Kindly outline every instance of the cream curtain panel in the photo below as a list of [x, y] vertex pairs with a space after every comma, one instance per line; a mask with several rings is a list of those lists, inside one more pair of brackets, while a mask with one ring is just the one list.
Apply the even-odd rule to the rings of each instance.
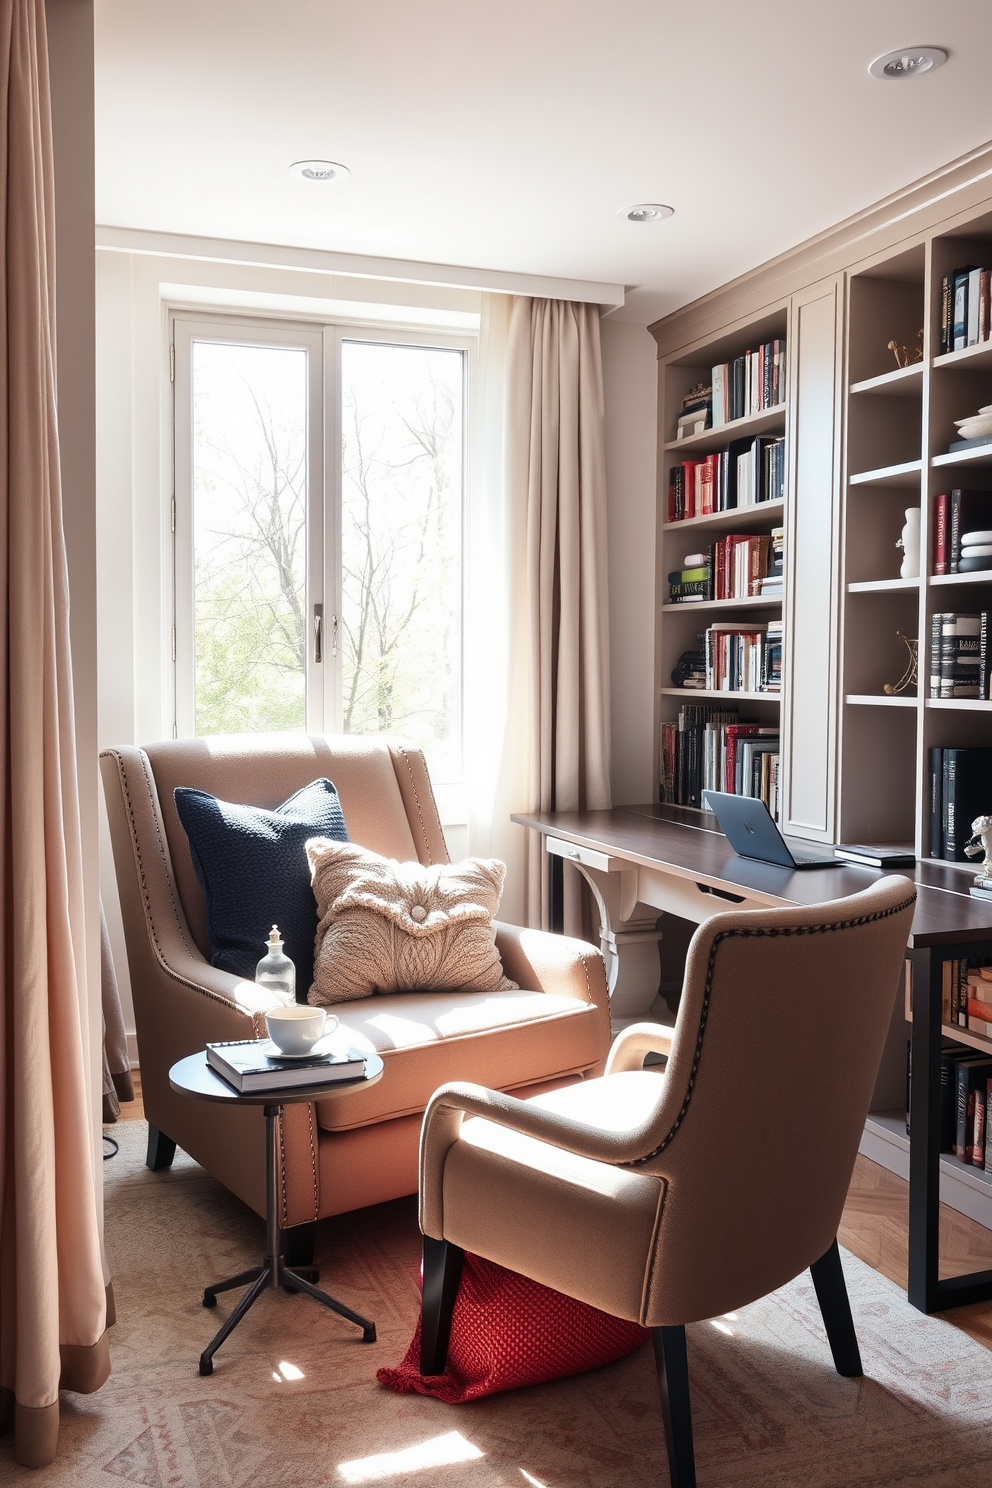
[[3, 956], [0, 1041], [0, 1427], [13, 1428], [15, 1460], [26, 1466], [44, 1466], [56, 1455], [60, 1388], [91, 1391], [108, 1377], [107, 1306], [92, 1175], [91, 1120], [83, 1064], [84, 935], [80, 844], [70, 675], [66, 562], [62, 527], [54, 385], [54, 230], [52, 159], [44, 0], [4, 0], [0, 10], [0, 124], [2, 286], [0, 292], [0, 773], [0, 944]]
[[[604, 399], [598, 306], [519, 297], [512, 303], [507, 350], [507, 483], [510, 494], [526, 492], [523, 613], [526, 630], [526, 667], [530, 701], [526, 731], [528, 761], [527, 810], [599, 809], [611, 806]], [[528, 923], [537, 927], [548, 923], [548, 882], [540, 839], [528, 833], [526, 885]], [[588, 935], [591, 927], [583, 911], [582, 881], [573, 870], [565, 872], [565, 933]]]

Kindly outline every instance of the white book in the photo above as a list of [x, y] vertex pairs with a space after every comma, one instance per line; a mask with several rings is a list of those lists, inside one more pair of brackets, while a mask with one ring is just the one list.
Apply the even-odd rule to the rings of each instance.
[[719, 427], [727, 422], [728, 364], [722, 364], [711, 369], [712, 427]]
[[968, 280], [967, 319], [967, 326], [966, 345], [971, 346], [978, 343], [980, 336], [980, 322], [979, 315], [981, 278], [982, 268], [975, 268], [970, 272]]

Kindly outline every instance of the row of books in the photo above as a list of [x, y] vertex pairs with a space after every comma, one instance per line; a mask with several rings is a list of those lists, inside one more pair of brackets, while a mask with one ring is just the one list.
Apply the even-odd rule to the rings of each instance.
[[741, 599], [781, 595], [783, 586], [783, 561], [784, 529], [776, 528], [769, 534], [729, 534], [704, 550], [685, 556], [683, 569], [668, 573], [669, 603], [690, 603], [705, 600]]
[[714, 428], [740, 418], [752, 416], [784, 403], [786, 384], [786, 342], [784, 338], [764, 343], [755, 351], [748, 351], [742, 356], [712, 368], [712, 424]]
[[990, 269], [968, 264], [957, 269], [943, 278], [942, 288], [939, 354], [960, 350], [987, 340], [990, 335]]
[[756, 437], [733, 440], [726, 450], [710, 454], [698, 460], [686, 460], [669, 470], [668, 522], [672, 522], [755, 505], [767, 501], [784, 499], [785, 461], [785, 437]]
[[738, 621], [714, 624], [705, 631], [704, 642], [707, 691], [779, 692], [781, 688], [782, 621], [759, 624]]
[[934, 549], [933, 574], [938, 575], [992, 570], [992, 491], [956, 489], [934, 497]]
[[[939, 1151], [953, 1156], [964, 1163], [992, 1173], [992, 1144], [989, 1139], [992, 1122], [992, 1058], [945, 1036], [942, 1045], [940, 1060]], [[912, 1113], [907, 1111], [907, 1133], [911, 1127]], [[987, 1003], [975, 1001], [978, 1007], [987, 1008]], [[992, 983], [985, 982], [985, 987], [992, 993]], [[910, 1045], [906, 1054], [911, 1067]]]
[[683, 705], [677, 721], [661, 725], [661, 801], [672, 804], [701, 807], [703, 790], [708, 789], [761, 798], [773, 816], [778, 816], [779, 798], [780, 741], [778, 728], [741, 722], [738, 707]]
[[932, 747], [929, 752], [930, 792], [929, 857], [949, 861], [968, 862], [963, 846], [972, 838], [972, 822], [980, 815], [992, 814], [992, 747], [957, 748]]
[[989, 627], [992, 613], [936, 612], [931, 617], [929, 673], [929, 697], [989, 699], [989, 674], [992, 656]]

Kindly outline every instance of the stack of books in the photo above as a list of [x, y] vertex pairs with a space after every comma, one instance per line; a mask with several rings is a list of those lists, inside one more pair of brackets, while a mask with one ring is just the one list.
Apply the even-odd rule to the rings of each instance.
[[990, 339], [990, 270], [967, 263], [942, 279], [942, 291], [939, 354], [960, 350]]
[[710, 426], [711, 418], [712, 387], [699, 383], [681, 397], [681, 411], [677, 423], [676, 439], [679, 440], [703, 432]]
[[749, 417], [784, 403], [786, 383], [786, 344], [784, 338], [761, 344], [756, 351], [748, 351], [732, 361], [712, 367], [712, 422], [714, 428], [741, 418]]
[[739, 709], [691, 705], [682, 708], [677, 721], [661, 725], [661, 800], [666, 803], [699, 807], [704, 788], [757, 797], [763, 801], [773, 816], [778, 816], [780, 744], [778, 728], [739, 721]]
[[669, 470], [668, 522], [673, 522], [784, 498], [785, 450], [784, 437], [755, 437], [733, 440], [726, 450], [710, 454], [697, 460], [686, 460]]
[[270, 1039], [207, 1043], [206, 1048], [207, 1063], [230, 1085], [244, 1094], [329, 1084], [362, 1078], [365, 1072], [365, 1056], [358, 1051], [335, 1044], [324, 1052], [298, 1057], [284, 1055]]
[[931, 858], [968, 863], [964, 848], [972, 836], [972, 822], [980, 815], [992, 815], [992, 747], [959, 748], [933, 747], [929, 752], [930, 790], [929, 854]]
[[[711, 625], [704, 634], [706, 660], [707, 686], [709, 690], [735, 692], [759, 692], [773, 689], [767, 685], [766, 678], [771, 675], [772, 661], [768, 654], [767, 625], [750, 622], [732, 621]], [[779, 627], [775, 639], [779, 652], [779, 669], [781, 664], [781, 631]]]
[[942, 612], [931, 615], [929, 694], [931, 698], [979, 698], [981, 694], [981, 640], [982, 618], [980, 614], [966, 614], [955, 612]]
[[683, 568], [668, 573], [669, 603], [693, 603], [711, 599], [713, 595], [713, 577], [712, 572], [713, 548], [689, 554], [683, 558]]
[[992, 536], [992, 491], [955, 489], [934, 498], [934, 554], [933, 573], [937, 575], [981, 570], [992, 566], [989, 556], [977, 550], [988, 545], [984, 540]]
[[772, 529], [769, 562], [766, 574], [760, 581], [760, 595], [770, 597], [782, 597], [784, 590], [784, 528], [778, 527]]
[[712, 565], [713, 575], [712, 597], [716, 599], [742, 599], [758, 597], [764, 593], [763, 582], [768, 574], [773, 552], [772, 537], [767, 534], [730, 534], [714, 545]]

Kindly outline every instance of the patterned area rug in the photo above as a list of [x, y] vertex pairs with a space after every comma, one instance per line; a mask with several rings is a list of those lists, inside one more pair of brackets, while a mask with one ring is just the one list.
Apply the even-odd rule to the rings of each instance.
[[[212, 1378], [197, 1376], [198, 1354], [232, 1303], [207, 1313], [198, 1302], [202, 1286], [254, 1263], [263, 1248], [263, 1224], [182, 1153], [169, 1173], [152, 1174], [143, 1167], [144, 1123], [117, 1126], [120, 1154], [107, 1163], [107, 1243], [119, 1315], [112, 1342], [114, 1373], [104, 1389], [90, 1397], [64, 1395], [59, 1458], [41, 1476], [13, 1465], [9, 1436], [0, 1441], [0, 1476], [6, 1484], [53, 1488], [311, 1488], [373, 1482], [405, 1488], [667, 1488], [668, 1474], [650, 1346], [609, 1367], [578, 1378], [456, 1406], [387, 1391], [375, 1383], [375, 1369], [403, 1357], [416, 1320], [419, 1243], [413, 1199], [360, 1212], [323, 1225], [318, 1254], [325, 1286], [377, 1321], [378, 1344], [361, 1345], [352, 1327], [299, 1296], [267, 1293], [217, 1356]], [[808, 1276], [736, 1315], [689, 1329], [699, 1488], [878, 1488], [919, 1482], [937, 1488], [988, 1482], [992, 1457], [992, 1354], [944, 1321], [913, 1311], [900, 1290], [851, 1256], [844, 1259], [867, 1377], [851, 1382], [834, 1374]]]

